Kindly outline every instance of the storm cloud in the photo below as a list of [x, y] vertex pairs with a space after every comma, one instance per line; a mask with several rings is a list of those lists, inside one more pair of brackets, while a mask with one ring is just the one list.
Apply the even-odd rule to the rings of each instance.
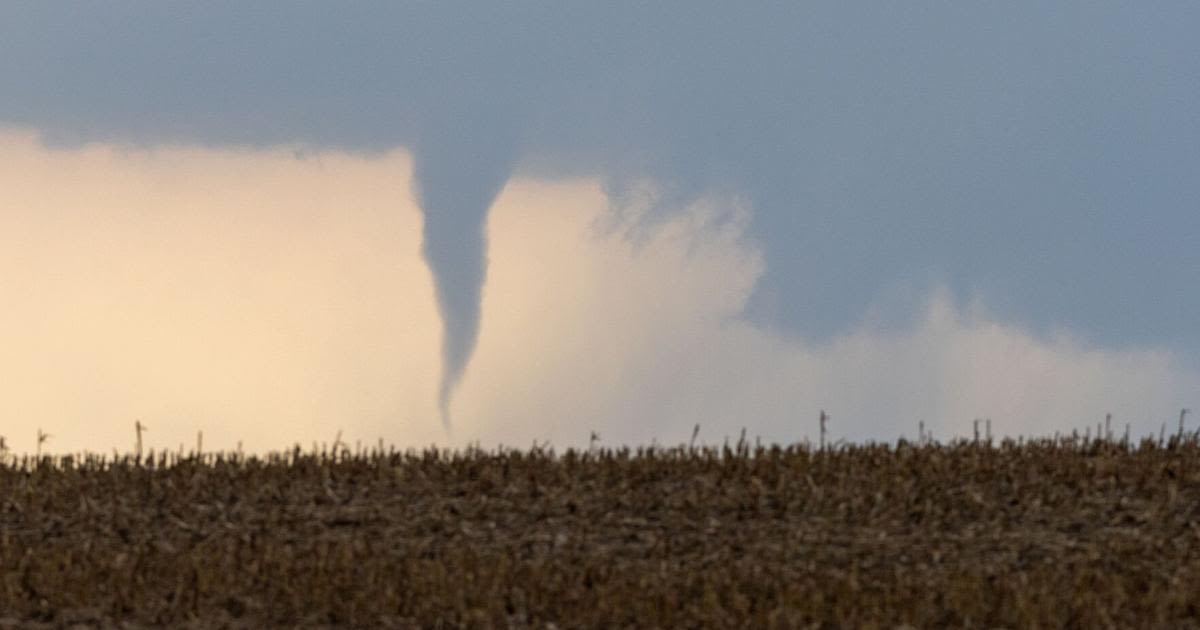
[[1171, 348], [1186, 358], [1200, 352], [1200, 293], [1194, 290], [1200, 259], [1194, 240], [1200, 229], [1200, 123], [1189, 105], [1200, 100], [1200, 6], [1186, 2], [1118, 6], [1077, 3], [916, 4], [663, 2], [351, 3], [334, 9], [317, 2], [254, 4], [230, 1], [180, 4], [129, 1], [116, 6], [7, 3], [0, 7], [0, 123], [32, 128], [52, 147], [102, 141], [125, 145], [288, 146], [379, 154], [401, 146], [413, 152], [416, 195], [425, 215], [424, 255], [433, 273], [444, 326], [442, 397], [446, 404], [475, 347], [487, 273], [486, 211], [509, 177], [597, 177], [619, 211], [646, 180], [655, 183], [657, 204], [639, 213], [645, 231], [705, 195], [736, 195], [751, 209], [748, 236], [761, 245], [766, 262], [740, 315], [760, 326], [819, 342], [847, 333], [869, 313], [898, 328], [919, 320], [935, 291], [986, 304], [995, 318], [1046, 339], [1064, 331], [1102, 346]]

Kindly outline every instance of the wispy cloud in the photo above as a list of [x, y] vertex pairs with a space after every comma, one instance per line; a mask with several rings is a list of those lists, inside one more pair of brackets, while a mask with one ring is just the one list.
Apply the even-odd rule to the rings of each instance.
[[430, 275], [421, 255], [421, 216], [412, 197], [412, 161], [401, 151], [371, 158], [287, 150], [133, 149], [99, 144], [70, 150], [46, 150], [29, 133], [0, 133], [0, 332], [1, 432], [18, 449], [31, 448], [37, 427], [52, 433], [56, 451], [132, 445], [134, 419], [149, 425], [148, 443], [169, 448], [192, 444], [199, 429], [210, 447], [277, 448], [335, 436], [422, 446], [431, 442], [584, 443], [593, 429], [608, 443], [686, 440], [696, 422], [710, 441], [746, 430], [769, 440], [792, 441], [815, 435], [815, 413], [829, 409], [835, 437], [891, 439], [924, 421], [940, 436], [969, 432], [972, 417], [991, 416], [998, 433], [1040, 433], [1092, 423], [1106, 412], [1147, 432], [1188, 404], [1200, 381], [1164, 349], [1113, 350], [1074, 341], [1066, 334], [1049, 338], [995, 321], [984, 306], [959, 304], [943, 293], [926, 296], [924, 314], [912, 326], [883, 328], [865, 322], [830, 340], [814, 341], [746, 322], [740, 315], [766, 264], [746, 227], [754, 208], [733, 198], [705, 196], [649, 227], [639, 222], [631, 239], [598, 180], [513, 180], [499, 195], [487, 230], [492, 247], [477, 357], [466, 372], [453, 412], [461, 422], [447, 438], [437, 415], [440, 328]]
[[739, 315], [763, 270], [763, 258], [744, 232], [749, 211], [732, 200], [712, 198], [696, 203], [634, 241], [594, 226], [608, 211], [608, 202], [592, 182], [557, 185], [523, 181], [501, 194], [492, 224], [494, 274], [488, 288], [479, 355], [462, 388], [462, 416], [475, 419], [471, 431], [492, 441], [524, 444], [534, 439], [578, 443], [594, 428], [613, 443], [683, 441], [697, 422], [710, 441], [737, 435], [743, 427], [766, 440], [788, 442], [816, 436], [817, 410], [829, 410], [833, 435], [856, 440], [914, 436], [920, 421], [939, 438], [971, 434], [973, 418], [991, 417], [997, 433], [1031, 435], [1085, 428], [1112, 412], [1120, 430], [1127, 421], [1135, 432], [1150, 432], [1188, 403], [1200, 385], [1200, 374], [1186, 370], [1170, 352], [1160, 349], [1111, 350], [1079, 342], [1066, 331], [1046, 338], [993, 319], [982, 304], [956, 304], [945, 290], [926, 295], [920, 316], [908, 326], [850, 325], [851, 332], [818, 342], [748, 323]]

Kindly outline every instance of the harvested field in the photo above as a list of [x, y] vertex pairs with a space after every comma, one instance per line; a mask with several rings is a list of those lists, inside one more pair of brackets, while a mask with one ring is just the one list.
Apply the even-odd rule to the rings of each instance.
[[596, 627], [1171, 627], [1200, 627], [1200, 448], [1194, 435], [1139, 443], [1085, 440], [845, 446], [823, 451], [809, 447], [566, 451], [287, 453], [260, 459], [225, 455], [185, 456], [158, 454], [145, 458], [8, 458], [0, 470], [0, 627]]

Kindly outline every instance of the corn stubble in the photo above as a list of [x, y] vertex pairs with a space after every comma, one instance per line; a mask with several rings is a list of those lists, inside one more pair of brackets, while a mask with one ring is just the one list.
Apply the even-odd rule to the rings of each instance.
[[0, 469], [0, 627], [488, 627], [1200, 627], [1200, 441], [1181, 435], [1166, 441], [1053, 440], [842, 446], [825, 450], [805, 446], [566, 451], [528, 450], [287, 452], [259, 459], [227, 454], [7, 459]]

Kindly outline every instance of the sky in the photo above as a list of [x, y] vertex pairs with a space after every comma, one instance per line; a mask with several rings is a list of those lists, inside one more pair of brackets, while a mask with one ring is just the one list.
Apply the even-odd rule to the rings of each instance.
[[593, 430], [608, 444], [686, 441], [695, 425], [713, 442], [741, 432], [784, 443], [814, 436], [818, 410], [829, 410], [833, 435], [858, 440], [912, 436], [919, 421], [943, 437], [968, 434], [974, 417], [992, 417], [998, 434], [1040, 434], [1092, 425], [1107, 413], [1143, 432], [1155, 431], [1200, 395], [1200, 248], [1200, 125], [1190, 105], [1200, 100], [1200, 7], [1192, 3], [531, 3], [349, 3], [332, 12], [322, 3], [130, 3], [113, 6], [11, 2], [0, 5], [0, 343], [1, 435], [26, 450], [40, 426], [62, 450], [126, 448], [138, 418], [159, 447], [186, 443], [266, 449], [344, 438], [403, 444], [585, 443]]

